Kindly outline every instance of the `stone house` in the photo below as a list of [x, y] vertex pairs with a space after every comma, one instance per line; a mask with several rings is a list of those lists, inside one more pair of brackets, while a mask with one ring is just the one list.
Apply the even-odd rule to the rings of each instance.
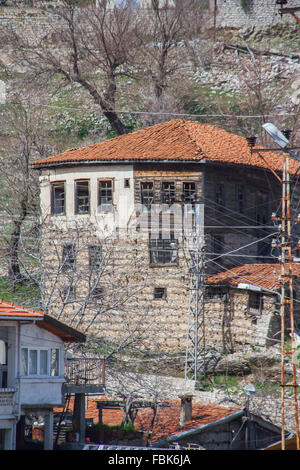
[[[264, 349], [269, 346], [280, 344], [281, 331], [280, 314], [280, 281], [281, 267], [277, 264], [247, 264], [232, 268], [209, 277], [206, 280], [206, 297], [205, 308], [210, 327], [207, 339], [212, 345], [222, 339], [224, 352], [228, 352]], [[296, 330], [300, 331], [300, 307], [298, 298], [299, 290], [300, 263], [293, 263], [293, 272], [295, 277], [294, 290], [294, 317]], [[286, 326], [289, 327], [289, 318], [286, 314]], [[288, 338], [288, 328], [286, 334]]]
[[[282, 189], [272, 171], [281, 172], [283, 156], [273, 152], [265, 152], [263, 161], [258, 154], [251, 154], [246, 139], [228, 132], [216, 126], [178, 119], [146, 128], [83, 148], [69, 149], [63, 153], [34, 162], [33, 167], [40, 171], [40, 196], [42, 216], [44, 223], [42, 233], [42, 261], [45, 272], [45, 294], [51, 313], [71, 326], [94, 334], [98, 337], [119, 338], [123, 342], [131, 338], [154, 350], [183, 351], [185, 347], [189, 306], [189, 277], [191, 262], [190, 257], [195, 225], [199, 231], [199, 240], [205, 241], [206, 273], [212, 274], [246, 263], [276, 263], [276, 255], [271, 248], [272, 233], [271, 214], [278, 210]], [[291, 161], [291, 172], [297, 172], [297, 164]], [[294, 187], [293, 196], [298, 197], [298, 189]]]

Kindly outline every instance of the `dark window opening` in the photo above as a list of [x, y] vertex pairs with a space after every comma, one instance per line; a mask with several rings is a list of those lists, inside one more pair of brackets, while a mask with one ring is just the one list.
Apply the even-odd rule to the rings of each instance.
[[183, 191], [182, 196], [183, 202], [192, 204], [193, 203], [196, 201], [196, 195], [197, 197], [196, 190], [196, 186], [195, 182], [184, 182], [183, 185]]
[[76, 260], [75, 249], [74, 245], [70, 244], [71, 245], [65, 245], [63, 246], [62, 259], [62, 267], [63, 271], [64, 271], [76, 268], [75, 267]]
[[98, 245], [94, 244], [96, 245], [91, 245], [88, 247], [89, 253], [89, 266], [91, 270], [94, 269], [100, 268], [101, 267], [102, 259], [102, 252], [101, 245]]
[[130, 188], [130, 179], [126, 178], [124, 180], [124, 188]]
[[257, 225], [265, 225], [269, 223], [270, 216], [269, 211], [269, 194], [266, 192], [261, 191], [257, 191], [256, 193], [255, 202], [256, 212], [255, 216]]
[[175, 183], [173, 182], [162, 182], [161, 187], [161, 203], [170, 205], [174, 203], [175, 201]]
[[99, 180], [98, 193], [98, 204], [99, 206], [106, 205], [110, 205], [110, 207], [113, 203], [113, 184], [112, 180], [101, 180], [100, 182]]
[[254, 292], [250, 292], [249, 294], [248, 305], [248, 309], [250, 313], [261, 313], [261, 312], [263, 308], [263, 298], [261, 294], [261, 293]]
[[243, 185], [239, 184], [237, 185], [236, 186], [236, 196], [237, 210], [240, 214], [244, 214], [245, 210], [245, 189]]
[[213, 255], [219, 255], [223, 253], [224, 251], [224, 237], [221, 235], [215, 235], [213, 236], [212, 237], [212, 245]]
[[78, 181], [76, 182], [75, 183], [75, 213], [78, 214], [82, 214], [89, 213], [90, 206], [89, 205], [89, 181]]
[[53, 183], [51, 186], [51, 214], [54, 215], [64, 215], [65, 213], [65, 186], [64, 182], [60, 182], [62, 183]]
[[221, 301], [223, 302], [227, 300], [228, 290], [228, 289], [220, 287], [216, 287], [210, 286], [212, 287], [206, 287], [205, 292], [205, 299], [208, 301]]
[[150, 264], [164, 264], [177, 263], [178, 249], [178, 242], [173, 238], [167, 239], [163, 239], [160, 238], [156, 239], [151, 239], [149, 249], [150, 247]]
[[257, 245], [257, 255], [260, 259], [260, 262], [268, 262], [268, 260], [271, 255], [271, 242], [269, 241], [259, 241]]
[[155, 287], [154, 290], [154, 299], [165, 299], [166, 297], [166, 288], [162, 287]]
[[225, 193], [224, 184], [217, 184], [215, 188], [215, 196], [216, 210], [220, 209], [219, 208], [219, 206], [225, 207]]
[[142, 182], [141, 185], [141, 204], [147, 208], [148, 209], [150, 209], [152, 204], [153, 204], [154, 197], [153, 182]]
[[98, 302], [103, 300], [104, 294], [104, 288], [102, 287], [95, 287], [94, 289], [93, 287], [91, 294], [90, 293], [90, 298], [91, 302]]

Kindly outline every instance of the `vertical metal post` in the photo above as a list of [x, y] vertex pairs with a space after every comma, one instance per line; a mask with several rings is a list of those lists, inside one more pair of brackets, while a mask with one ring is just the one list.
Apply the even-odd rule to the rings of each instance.
[[[300, 450], [298, 404], [298, 388], [296, 370], [295, 346], [294, 311], [293, 299], [294, 293], [293, 285], [292, 228], [290, 189], [289, 156], [286, 156], [283, 168], [282, 199], [281, 234], [281, 327], [281, 416], [282, 426], [281, 430], [282, 436], [282, 450], [285, 450], [285, 417], [286, 387], [291, 387], [293, 390], [293, 403], [295, 416], [296, 438], [297, 450]], [[291, 354], [293, 375], [292, 383], [286, 383], [285, 370], [285, 355]], [[286, 306], [289, 306], [289, 327], [291, 338], [291, 350], [287, 351], [285, 345], [285, 338]]]
[[[189, 269], [190, 277], [189, 312], [186, 350], [185, 369], [185, 378], [189, 378], [196, 381], [200, 370], [205, 380], [206, 376], [206, 347], [205, 332], [204, 291], [205, 269], [205, 256], [204, 233], [204, 212], [202, 204], [195, 204], [195, 215], [194, 226], [192, 236], [192, 245], [189, 249], [190, 263]], [[202, 355], [202, 365], [200, 361]]]

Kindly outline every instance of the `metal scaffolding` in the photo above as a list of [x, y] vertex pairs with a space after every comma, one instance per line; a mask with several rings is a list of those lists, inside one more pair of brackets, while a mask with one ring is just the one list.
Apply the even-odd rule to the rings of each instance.
[[205, 381], [206, 378], [206, 351], [205, 328], [205, 303], [204, 299], [205, 289], [205, 250], [204, 227], [204, 208], [203, 204], [195, 204], [195, 215], [192, 233], [184, 239], [185, 249], [188, 253], [189, 273], [190, 279], [189, 310], [187, 336], [185, 364], [185, 377], [196, 381], [200, 373]]

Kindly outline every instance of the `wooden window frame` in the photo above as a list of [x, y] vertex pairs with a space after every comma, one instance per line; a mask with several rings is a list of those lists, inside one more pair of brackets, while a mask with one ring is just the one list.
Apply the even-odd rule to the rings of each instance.
[[[51, 216], [62, 216], [66, 215], [66, 182], [67, 181], [64, 180], [60, 181], [55, 181], [50, 183], [50, 196]], [[64, 197], [63, 202], [64, 200], [63, 207], [63, 212], [58, 212], [54, 211], [56, 198], [55, 197], [55, 186], [59, 186], [59, 185], [63, 186], [63, 191]]]
[[[104, 208], [113, 208], [114, 204], [114, 195], [115, 185], [114, 178], [99, 178], [97, 181], [97, 201], [98, 209], [104, 206], [106, 207]], [[100, 198], [101, 200], [100, 193], [100, 184], [106, 182], [110, 182], [111, 184], [111, 203], [101, 204], [100, 203]], [[102, 211], [100, 212], [104, 212], [106, 211]]]
[[[88, 179], [80, 179], [74, 181], [74, 202], [75, 214], [77, 215], [86, 214], [90, 214], [90, 180]], [[87, 183], [88, 195], [88, 209], [85, 211], [79, 211], [78, 196], [78, 184], [80, 184], [81, 183]]]

